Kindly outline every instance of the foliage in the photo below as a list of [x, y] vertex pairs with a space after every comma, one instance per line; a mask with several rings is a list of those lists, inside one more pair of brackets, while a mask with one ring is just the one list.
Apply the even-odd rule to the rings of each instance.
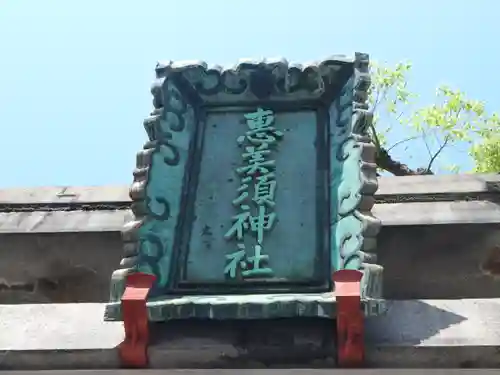
[[[421, 107], [416, 107], [417, 95], [408, 89], [408, 77], [411, 70], [411, 64], [401, 62], [392, 67], [372, 63], [372, 83], [369, 99], [371, 110], [374, 114], [374, 124], [371, 129], [372, 137], [377, 148], [377, 163], [379, 168], [395, 175], [432, 174], [435, 164], [439, 164], [440, 157], [445, 148], [465, 146], [462, 152], [467, 152], [475, 162], [475, 172], [500, 172], [500, 117], [496, 114], [488, 114], [483, 102], [468, 98], [462, 91], [446, 86], [441, 86], [437, 89], [434, 103]], [[396, 147], [408, 147], [413, 144], [413, 152], [410, 148], [409, 155], [422, 148], [428, 155], [428, 164], [415, 170], [392, 158], [391, 153]], [[389, 146], [388, 140], [395, 129], [399, 129], [408, 136]], [[453, 172], [458, 172], [460, 168], [455, 165], [442, 165], [440, 169], [447, 169]]]

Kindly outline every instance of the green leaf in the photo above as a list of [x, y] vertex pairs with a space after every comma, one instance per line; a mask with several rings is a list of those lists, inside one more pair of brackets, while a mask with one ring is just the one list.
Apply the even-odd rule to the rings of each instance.
[[[419, 108], [413, 108], [414, 101], [418, 96], [409, 89], [409, 77], [412, 66], [410, 62], [400, 62], [391, 67], [386, 64], [371, 62], [372, 83], [369, 93], [369, 103], [374, 113], [374, 125], [381, 145], [387, 145], [387, 139], [391, 139], [391, 144], [395, 144], [399, 141], [394, 139], [395, 130], [400, 134], [405, 134], [404, 138], [411, 134], [423, 135], [424, 148], [412, 142], [409, 148], [407, 157], [411, 158], [413, 154], [425, 152], [432, 155], [441, 150], [442, 140], [447, 139], [444, 149], [451, 147], [466, 146], [470, 155], [475, 162], [475, 171], [486, 172], [500, 172], [500, 166], [500, 129], [500, 117], [497, 113], [488, 114], [482, 101], [469, 98], [461, 90], [445, 85], [438, 86], [435, 93], [435, 99], [433, 103]], [[456, 166], [436, 166], [437, 169], [453, 171], [458, 170]]]

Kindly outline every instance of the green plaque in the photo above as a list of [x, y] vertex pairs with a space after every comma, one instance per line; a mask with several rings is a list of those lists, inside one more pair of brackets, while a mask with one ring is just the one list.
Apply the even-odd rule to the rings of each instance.
[[307, 66], [290, 65], [285, 61], [244, 61], [232, 69], [208, 68], [205, 63], [158, 64], [152, 92], [155, 110], [143, 123], [150, 139], [138, 155], [131, 193], [135, 220], [127, 224], [123, 232], [125, 254], [120, 269], [113, 273], [110, 302], [107, 307], [106, 319], [121, 320], [120, 303], [125, 277], [133, 271], [156, 275], [156, 280], [148, 301], [149, 317], [154, 321], [199, 317], [219, 319], [309, 316], [333, 317], [335, 312], [332, 273], [341, 269], [354, 269], [363, 271], [362, 297], [366, 315], [375, 315], [383, 309], [381, 293], [382, 267], [374, 263], [375, 239], [380, 223], [370, 212], [377, 185], [374, 149], [367, 131], [371, 121], [366, 102], [369, 83], [367, 54], [356, 54], [354, 58], [335, 57]]

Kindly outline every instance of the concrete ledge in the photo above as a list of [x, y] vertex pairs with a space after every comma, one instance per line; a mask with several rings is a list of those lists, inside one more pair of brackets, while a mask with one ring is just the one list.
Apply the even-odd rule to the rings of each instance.
[[[111, 203], [116, 204], [130, 202], [129, 191], [130, 184], [122, 185], [82, 186], [55, 186], [27, 187], [0, 189], [0, 205], [29, 205], [59, 203], [71, 203], [88, 204]], [[375, 195], [403, 195], [480, 193], [498, 191], [500, 182], [500, 174], [460, 174], [458, 175], [431, 175], [396, 177], [379, 177], [379, 189]]]
[[[498, 203], [500, 199], [500, 174], [465, 174], [461, 175], [386, 177], [379, 178], [379, 188], [375, 196], [377, 204], [373, 207], [373, 212], [382, 222], [383, 226], [473, 223], [500, 223], [500, 209]], [[69, 232], [120, 232], [124, 224], [133, 218], [130, 211], [129, 184], [116, 186], [92, 186], [44, 187], [0, 189], [0, 233], [46, 233]]]
[[51, 369], [90, 368], [120, 368], [120, 363], [116, 347], [124, 338], [123, 324], [103, 321], [104, 304], [85, 304], [41, 304], [19, 305], [0, 305], [0, 370], [15, 369]]
[[62, 203], [85, 203], [89, 204], [107, 202], [130, 202], [129, 191], [129, 185], [122, 185], [81, 186], [53, 186], [25, 187], [0, 189], [0, 204], [15, 204], [22, 205], [39, 204]]
[[368, 363], [379, 368], [433, 368], [443, 367], [454, 368], [500, 368], [500, 299], [464, 299], [462, 300], [429, 300], [389, 301], [387, 315], [370, 319], [368, 326]]
[[133, 215], [129, 209], [123, 209], [121, 210], [77, 211], [42, 211], [20, 212], [0, 212], [0, 233], [64, 233], [87, 232], [120, 232], [125, 224], [133, 219]]
[[378, 204], [373, 207], [372, 212], [375, 216], [381, 220], [383, 226], [431, 225], [448, 224], [485, 224], [500, 223], [500, 205], [496, 203], [488, 201], [453, 201], [449, 202], [423, 202], [401, 203]]
[[[464, 300], [434, 300], [390, 301], [387, 315], [369, 319], [367, 333], [368, 354], [367, 358], [369, 367], [418, 368], [444, 367], [453, 368], [500, 368], [500, 299]], [[152, 368], [200, 368], [331, 367], [335, 367], [335, 361], [331, 356], [335, 349], [331, 342], [331, 322], [324, 320], [303, 320], [291, 330], [276, 323], [266, 327], [266, 322], [260, 322], [258, 327], [246, 322], [241, 326], [232, 321], [217, 325], [212, 321], [189, 321], [182, 325], [160, 324], [153, 326], [153, 344], [149, 350]], [[119, 368], [117, 347], [123, 339], [122, 323], [103, 322], [104, 304], [53, 304], [49, 305], [0, 305], [0, 369], [22, 370], [49, 369], [92, 369]], [[263, 333], [273, 330], [271, 342], [262, 340]], [[289, 354], [302, 362], [298, 364], [279, 356]], [[283, 347], [276, 339], [284, 339]]]
[[[372, 210], [373, 214], [382, 221], [382, 226], [434, 225], [439, 224], [477, 224], [500, 223], [500, 205], [490, 201], [452, 201], [450, 202], [421, 202], [376, 204]], [[120, 232], [125, 224], [133, 219], [133, 215], [129, 209], [121, 209], [117, 210], [71, 211], [42, 211], [20, 212], [0, 212], [0, 233], [29, 233]]]
[[426, 175], [395, 177], [379, 177], [379, 188], [375, 196], [384, 195], [409, 195], [432, 194], [459, 194], [463, 193], [468, 194], [495, 192], [499, 192], [500, 174], [453, 174], [451, 175]]

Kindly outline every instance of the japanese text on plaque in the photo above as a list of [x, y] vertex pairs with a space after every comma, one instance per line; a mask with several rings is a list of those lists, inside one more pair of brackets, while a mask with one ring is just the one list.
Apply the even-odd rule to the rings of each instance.
[[[265, 233], [271, 231], [276, 223], [275, 203], [276, 187], [275, 168], [276, 162], [272, 158], [272, 152], [279, 141], [283, 138], [283, 134], [274, 127], [274, 115], [272, 111], [259, 108], [255, 112], [244, 115], [248, 128], [245, 134], [237, 139], [238, 145], [244, 150], [242, 157], [244, 164], [235, 170], [241, 181], [240, 186], [237, 190], [237, 197], [232, 202], [239, 212], [232, 219], [232, 226], [224, 236], [226, 240], [236, 240], [236, 250], [226, 256], [227, 263], [223, 273], [234, 280], [240, 271], [242, 278], [261, 277], [269, 277], [273, 275], [273, 271], [270, 265], [269, 256], [265, 255], [264, 240]], [[256, 243], [251, 251], [245, 248], [244, 237], [248, 232], [254, 236]]]

